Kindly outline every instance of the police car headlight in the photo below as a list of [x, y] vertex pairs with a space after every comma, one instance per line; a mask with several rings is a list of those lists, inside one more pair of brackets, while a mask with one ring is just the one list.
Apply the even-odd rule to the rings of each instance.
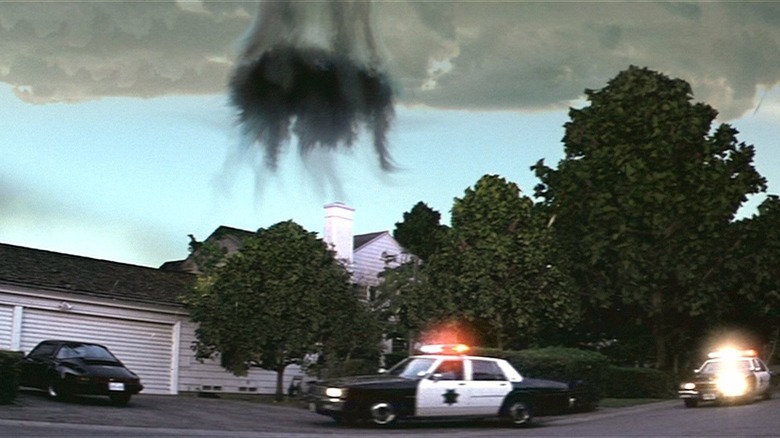
[[694, 390], [696, 387], [695, 383], [693, 383], [687, 382], [689, 383], [684, 383], [680, 385], [680, 388], [686, 390]]
[[346, 389], [342, 388], [328, 387], [325, 392], [326, 396], [330, 397], [331, 398], [342, 398], [346, 397], [347, 391]]
[[745, 395], [748, 388], [747, 380], [744, 375], [736, 373], [725, 373], [720, 375], [719, 375], [716, 383], [718, 389], [724, 396], [735, 397]]

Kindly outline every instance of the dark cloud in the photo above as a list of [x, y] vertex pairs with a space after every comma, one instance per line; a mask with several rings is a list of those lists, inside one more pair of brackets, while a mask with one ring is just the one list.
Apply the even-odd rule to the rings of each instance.
[[[756, 89], [780, 84], [780, 25], [780, 2], [539, 2], [527, 1], [487, 2], [410, 2], [374, 2], [374, 35], [387, 61], [389, 73], [400, 89], [399, 102], [410, 105], [421, 104], [445, 108], [528, 110], [567, 106], [587, 88], [599, 87], [630, 64], [648, 67], [691, 82], [696, 97], [719, 109], [724, 117], [736, 117], [752, 109], [757, 102]], [[95, 99], [104, 96], [152, 97], [169, 94], [223, 94], [240, 49], [238, 42], [251, 26], [258, 3], [219, 1], [186, 2], [162, 1], [150, 2], [0, 2], [0, 80], [13, 85], [20, 98], [33, 103]]]
[[394, 91], [374, 39], [370, 3], [362, 1], [336, 1], [312, 3], [281, 0], [263, 4], [259, 11], [258, 21], [245, 41], [243, 50], [230, 79], [230, 99], [238, 114], [239, 123], [250, 144], [259, 144], [264, 148], [267, 168], [275, 169], [283, 147], [295, 133], [300, 153], [305, 155], [318, 148], [330, 150], [351, 147], [363, 128], [372, 135], [373, 144], [382, 169], [389, 170], [393, 167], [387, 147], [387, 133], [394, 114]]
[[699, 4], [688, 2], [660, 2], [661, 6], [672, 13], [690, 20], [699, 20], [702, 16], [702, 11]]

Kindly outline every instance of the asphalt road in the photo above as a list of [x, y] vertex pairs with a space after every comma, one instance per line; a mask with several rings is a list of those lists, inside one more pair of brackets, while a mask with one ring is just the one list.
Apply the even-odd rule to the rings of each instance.
[[405, 423], [391, 429], [383, 429], [367, 425], [345, 427], [337, 425], [329, 419], [309, 412], [301, 407], [267, 404], [244, 400], [202, 398], [187, 396], [167, 396], [139, 395], [126, 407], [114, 407], [102, 398], [81, 398], [69, 403], [51, 401], [42, 393], [24, 390], [13, 405], [0, 406], [0, 436], [17, 437], [176, 437], [180, 436], [237, 438], [256, 437], [366, 436], [372, 437], [429, 436], [453, 438], [460, 437], [529, 437], [544, 436], [587, 437], [744, 436], [780, 436], [780, 398], [735, 406], [704, 406], [687, 410], [678, 399], [628, 408], [599, 409], [589, 413], [537, 418], [533, 427], [518, 429], [508, 428], [496, 421]]

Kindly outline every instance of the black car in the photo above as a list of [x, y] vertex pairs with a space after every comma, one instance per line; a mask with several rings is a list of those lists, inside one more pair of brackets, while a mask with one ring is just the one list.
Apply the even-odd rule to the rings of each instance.
[[388, 371], [379, 375], [345, 378], [315, 382], [309, 386], [308, 397], [310, 411], [331, 417], [338, 422], [369, 420], [378, 425], [387, 426], [400, 419], [467, 418], [500, 418], [515, 426], [528, 424], [534, 415], [563, 413], [576, 404], [576, 391], [563, 382], [522, 377], [507, 361], [496, 358], [473, 356], [442, 351], [442, 354], [426, 354], [408, 357]]
[[139, 376], [128, 369], [106, 347], [93, 343], [61, 340], [47, 340], [39, 343], [30, 353], [25, 356], [21, 364], [21, 386], [46, 390], [52, 398], [67, 400], [76, 395], [105, 395], [116, 405], [126, 405], [134, 394], [138, 394], [143, 388]]
[[709, 353], [708, 358], [698, 369], [694, 370], [694, 375], [691, 379], [680, 384], [678, 393], [687, 408], [697, 407], [700, 402], [752, 402], [757, 396], [766, 399], [771, 398], [774, 389], [773, 380], [775, 376], [753, 350], [744, 350], [740, 351], [728, 350]]

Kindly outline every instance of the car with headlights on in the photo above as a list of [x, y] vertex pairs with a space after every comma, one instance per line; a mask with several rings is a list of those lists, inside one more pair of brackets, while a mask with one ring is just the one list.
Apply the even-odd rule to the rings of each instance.
[[408, 357], [386, 371], [377, 375], [341, 378], [314, 382], [309, 387], [307, 397], [311, 411], [330, 417], [339, 423], [366, 420], [381, 426], [388, 426], [399, 420], [426, 419], [447, 419], [498, 418], [513, 426], [527, 425], [537, 415], [564, 413], [576, 403], [577, 390], [568, 384], [556, 381], [524, 377], [505, 359], [467, 355], [468, 346], [435, 345], [422, 347], [423, 354]]
[[20, 386], [36, 388], [47, 391], [50, 397], [67, 401], [77, 395], [89, 395], [108, 396], [113, 404], [122, 406], [127, 404], [133, 396], [144, 389], [139, 377], [129, 369], [103, 345], [93, 343], [63, 340], [46, 340], [41, 342], [24, 357], [21, 364]]
[[768, 399], [772, 397], [774, 375], [753, 350], [725, 350], [708, 353], [708, 358], [698, 369], [694, 370], [694, 376], [689, 380], [681, 383], [677, 393], [684, 402], [685, 406], [690, 408], [695, 407], [701, 402], [752, 402], [758, 397]]

